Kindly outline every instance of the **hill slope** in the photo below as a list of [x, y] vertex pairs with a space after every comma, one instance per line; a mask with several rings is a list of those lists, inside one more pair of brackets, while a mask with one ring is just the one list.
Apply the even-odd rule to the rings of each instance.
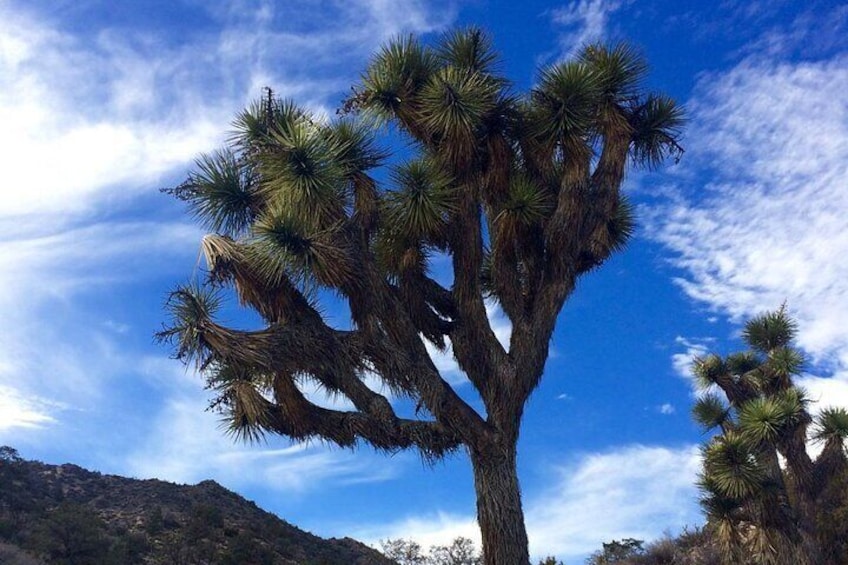
[[205, 481], [193, 486], [179, 485], [157, 480], [138, 480], [88, 471], [75, 465], [50, 465], [20, 459], [14, 451], [7, 449], [0, 458], [0, 563], [119, 564], [163, 564], [362, 565], [390, 565], [394, 563], [376, 551], [350, 538], [326, 540], [298, 529], [212, 481]]

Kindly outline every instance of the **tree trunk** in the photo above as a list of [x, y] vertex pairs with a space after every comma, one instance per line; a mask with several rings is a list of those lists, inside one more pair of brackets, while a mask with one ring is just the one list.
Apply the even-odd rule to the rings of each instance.
[[484, 452], [471, 452], [471, 458], [474, 472], [478, 519], [482, 535], [483, 565], [529, 565], [528, 541], [521, 501], [521, 496], [516, 467], [516, 446], [514, 440], [507, 446], [499, 445], [490, 447]]

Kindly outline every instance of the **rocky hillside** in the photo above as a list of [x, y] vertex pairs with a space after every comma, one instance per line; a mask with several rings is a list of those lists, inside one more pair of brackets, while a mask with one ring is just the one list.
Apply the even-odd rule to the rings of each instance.
[[158, 480], [137, 480], [92, 472], [71, 464], [55, 466], [20, 459], [14, 450], [4, 447], [0, 455], [0, 562], [23, 565], [45, 563], [84, 565], [134, 564], [327, 565], [390, 565], [394, 563], [376, 551], [350, 538], [325, 540], [295, 527], [212, 481], [205, 481], [193, 486], [178, 485]]

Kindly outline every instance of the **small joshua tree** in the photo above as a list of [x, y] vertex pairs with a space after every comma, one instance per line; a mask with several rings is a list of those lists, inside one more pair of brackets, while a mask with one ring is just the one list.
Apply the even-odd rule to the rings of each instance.
[[[820, 522], [817, 511], [832, 483], [843, 477], [848, 469], [844, 442], [848, 434], [848, 412], [843, 408], [824, 408], [814, 420], [808, 409], [809, 401], [804, 391], [792, 382], [803, 368], [804, 357], [793, 344], [797, 324], [782, 309], [753, 318], [746, 325], [742, 336], [751, 350], [723, 357], [711, 355], [696, 361], [693, 374], [707, 391], [694, 406], [693, 413], [696, 420], [707, 429], [720, 430], [704, 447], [704, 464], [700, 484], [703, 491], [702, 505], [707, 515], [709, 524], [730, 563], [827, 565], [845, 562], [827, 558], [829, 543], [817, 526]], [[807, 450], [810, 440], [824, 444], [820, 455], [814, 459]]]

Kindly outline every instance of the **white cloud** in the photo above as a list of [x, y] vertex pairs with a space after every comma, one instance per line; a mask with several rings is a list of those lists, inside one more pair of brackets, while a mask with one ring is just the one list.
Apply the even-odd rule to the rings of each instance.
[[[845, 50], [848, 44], [848, 7], [839, 3], [818, 2], [814, 1], [805, 6], [792, 21], [786, 24], [768, 27], [757, 39], [744, 47], [743, 53], [789, 58], [796, 53], [805, 57], [817, 57]], [[746, 26], [750, 29], [762, 29], [764, 21], [780, 12], [779, 2], [747, 2], [730, 15], [738, 26]]]
[[457, 514], [438, 512], [430, 515], [407, 517], [395, 522], [387, 524], [364, 526], [360, 525], [354, 526], [351, 534], [354, 538], [374, 547], [379, 547], [381, 541], [389, 539], [400, 539], [413, 540], [425, 549], [432, 546], [447, 545], [458, 536], [473, 540], [479, 549], [480, 545], [480, 531], [475, 518]]
[[[570, 464], [561, 465], [552, 469], [554, 477], [546, 490], [525, 496], [525, 510], [531, 553], [538, 558], [553, 554], [566, 562], [577, 562], [602, 546], [602, 542], [629, 537], [649, 540], [659, 538], [665, 531], [702, 522], [694, 483], [700, 467], [700, 452], [698, 446], [686, 446], [678, 449], [636, 445], [622, 447], [606, 453], [589, 454]], [[458, 535], [480, 542], [480, 534], [474, 517], [443, 513], [431, 515], [408, 517], [389, 524], [353, 527], [352, 532], [355, 537], [373, 545], [387, 538], [412, 539], [424, 547], [447, 544]]]
[[608, 32], [609, 20], [611, 15], [629, 2], [629, 0], [578, 0], [570, 2], [567, 6], [553, 11], [553, 22], [566, 28], [561, 34], [560, 39], [564, 58], [570, 56], [577, 52], [583, 45], [604, 39]]
[[811, 401], [810, 411], [814, 414], [818, 414], [823, 409], [829, 407], [844, 407], [848, 408], [848, 371], [842, 371], [830, 377], [820, 377], [813, 375], [805, 375], [795, 379], [796, 384], [806, 390]]
[[14, 428], [41, 428], [56, 421], [51, 414], [57, 407], [55, 403], [51, 402], [35, 396], [22, 397], [17, 389], [8, 386], [0, 385], [0, 431], [5, 431]]
[[527, 520], [532, 553], [539, 556], [554, 555], [569, 562], [600, 548], [602, 542], [627, 537], [649, 540], [657, 538], [668, 528], [674, 529], [701, 521], [696, 499], [695, 479], [700, 466], [700, 451], [695, 445], [677, 449], [636, 445], [622, 448], [606, 453], [588, 455], [573, 465], [566, 465], [557, 469], [559, 478], [547, 492], [534, 495], [527, 503]]
[[661, 414], [666, 415], [670, 415], [675, 413], [675, 408], [671, 403], [665, 403], [657, 407], [657, 409]]
[[[186, 87], [179, 79], [178, 66], [190, 64], [185, 55], [168, 53], [160, 60], [146, 59], [143, 54], [130, 52], [118, 38], [102, 38], [99, 45], [85, 45], [81, 40], [42, 23], [37, 17], [7, 8], [0, 10], [0, 43], [14, 45], [10, 51], [0, 51], [0, 117], [5, 125], [0, 132], [0, 151], [7, 190], [14, 191], [15, 198], [4, 198], [0, 204], [0, 217], [38, 215], [48, 213], [78, 213], [90, 211], [91, 199], [104, 196], [105, 189], [120, 184], [136, 191], [176, 165], [188, 162], [197, 152], [213, 143], [220, 127], [215, 121], [227, 119], [219, 107], [213, 114], [201, 111], [189, 118], [189, 99], [182, 99], [180, 106], [167, 107], [153, 93], [159, 93], [159, 82], [170, 83], [173, 89]], [[162, 114], [153, 117], [153, 102], [158, 102]]]
[[713, 338], [685, 338], [681, 336], [677, 336], [674, 343], [686, 349], [685, 352], [674, 353], [671, 358], [673, 368], [677, 375], [689, 381], [693, 380], [692, 370], [695, 359], [705, 356], [709, 353], [709, 344], [715, 341]]
[[[190, 225], [147, 222], [130, 222], [102, 223], [53, 231], [49, 225], [36, 231], [26, 230], [18, 234], [12, 231], [13, 221], [0, 221], [0, 229], [8, 228], [7, 234], [0, 233], [0, 305], [6, 309], [26, 310], [39, 305], [46, 299], [69, 300], [76, 294], [99, 290], [108, 284], [134, 281], [160, 270], [174, 257], [182, 254], [199, 240], [200, 231]], [[26, 296], [26, 302], [21, 301], [21, 296]]]
[[799, 323], [798, 343], [818, 362], [829, 368], [848, 368], [848, 335], [844, 331], [844, 321], [848, 315], [848, 235], [844, 222], [848, 211], [848, 106], [844, 93], [848, 87], [848, 58], [841, 56], [828, 60], [792, 63], [750, 58], [728, 72], [702, 77], [691, 105], [693, 122], [687, 137], [692, 140], [686, 160], [688, 170], [678, 176], [679, 184], [698, 178], [703, 186], [685, 186], [673, 202], [654, 210], [654, 236], [674, 253], [673, 263], [685, 272], [678, 282], [688, 295], [738, 320], [778, 307], [784, 300]]

